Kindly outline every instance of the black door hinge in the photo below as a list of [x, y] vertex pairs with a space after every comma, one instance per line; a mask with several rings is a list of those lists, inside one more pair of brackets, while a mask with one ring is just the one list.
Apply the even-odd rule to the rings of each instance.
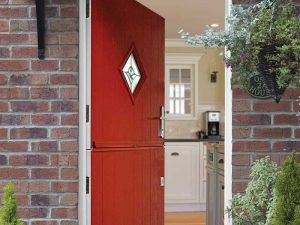
[[89, 194], [89, 186], [90, 180], [88, 176], [86, 176], [86, 194]]
[[90, 122], [89, 121], [89, 105], [86, 105], [86, 123]]
[[90, 0], [86, 0], [86, 18], [89, 18], [90, 16]]

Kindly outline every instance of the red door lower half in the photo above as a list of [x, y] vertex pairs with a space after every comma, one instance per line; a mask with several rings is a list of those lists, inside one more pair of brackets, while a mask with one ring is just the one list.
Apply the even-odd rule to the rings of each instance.
[[91, 67], [92, 71], [91, 86], [91, 141], [92, 145], [91, 164], [91, 177], [92, 225], [163, 225], [164, 213], [164, 188], [161, 180], [164, 176], [164, 157], [163, 140], [160, 136], [161, 124], [161, 108], [164, 104], [164, 19], [134, 0], [93, 0], [91, 16], [92, 24], [92, 60]]
[[144, 149], [121, 151], [93, 152], [92, 157], [92, 176], [93, 180], [92, 185], [93, 194], [92, 199], [92, 225], [98, 225], [163, 225], [163, 216], [162, 200], [164, 196], [163, 189], [158, 178], [164, 174], [163, 161], [164, 157], [162, 148]]

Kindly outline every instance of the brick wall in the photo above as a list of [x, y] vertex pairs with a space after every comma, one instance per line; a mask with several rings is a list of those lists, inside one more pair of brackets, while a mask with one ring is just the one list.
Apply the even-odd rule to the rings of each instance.
[[20, 216], [30, 225], [69, 225], [77, 224], [78, 176], [78, 50], [78, 0], [47, 0], [46, 19], [47, 34], [46, 39], [46, 60], [42, 61], [37, 59], [37, 42], [34, 0], [0, 0], [0, 185], [1, 189], [9, 181], [13, 181], [16, 188]]
[[[300, 88], [291, 88], [287, 89], [282, 98], [279, 104], [272, 99], [268, 100], [261, 100], [253, 98], [236, 86], [233, 89], [233, 116], [232, 120], [233, 126], [232, 137], [233, 135], [232, 163], [233, 169], [232, 173], [233, 179], [233, 192], [243, 192], [249, 180], [250, 164], [258, 159], [268, 155], [280, 165], [291, 151], [295, 149], [300, 152], [300, 123], [296, 115], [300, 110], [297, 100], [300, 95]], [[232, 4], [251, 4], [260, 1], [256, 0], [234, 0]], [[300, 0], [293, 1], [300, 5]]]

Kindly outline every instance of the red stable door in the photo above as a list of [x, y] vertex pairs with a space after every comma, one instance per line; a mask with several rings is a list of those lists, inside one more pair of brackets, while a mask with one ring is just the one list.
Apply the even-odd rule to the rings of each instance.
[[91, 109], [92, 117], [91, 140], [92, 144], [91, 165], [92, 225], [163, 225], [164, 215], [164, 189], [162, 180], [164, 176], [164, 157], [163, 140], [160, 136], [162, 123], [160, 119], [161, 115], [161, 108], [164, 104], [164, 19], [134, 0], [93, 0], [92, 5], [92, 101]]

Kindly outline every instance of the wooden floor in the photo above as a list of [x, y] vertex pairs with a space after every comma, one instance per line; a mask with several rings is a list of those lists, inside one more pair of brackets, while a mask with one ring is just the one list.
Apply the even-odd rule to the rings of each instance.
[[179, 213], [165, 213], [165, 225], [205, 225], [205, 212], [181, 212]]

